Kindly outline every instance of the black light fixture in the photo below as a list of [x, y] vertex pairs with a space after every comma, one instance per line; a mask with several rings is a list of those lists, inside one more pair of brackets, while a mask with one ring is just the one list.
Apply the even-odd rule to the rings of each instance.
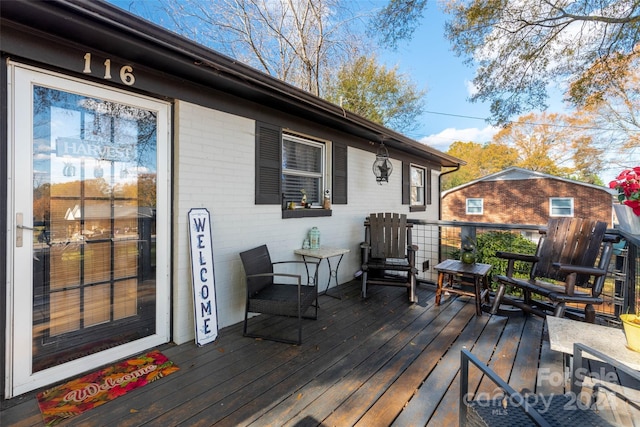
[[376, 154], [376, 159], [373, 164], [372, 168], [373, 172], [376, 177], [376, 182], [381, 186], [383, 182], [388, 183], [389, 176], [390, 176], [393, 170], [393, 166], [389, 158], [388, 151], [382, 140]]

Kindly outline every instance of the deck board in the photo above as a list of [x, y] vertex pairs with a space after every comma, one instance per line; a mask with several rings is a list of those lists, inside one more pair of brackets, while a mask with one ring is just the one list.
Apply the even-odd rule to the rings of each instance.
[[[442, 400], [436, 409], [429, 421], [430, 425], [457, 425], [458, 421], [460, 392], [459, 391], [460, 377], [460, 372], [458, 372]], [[507, 319], [502, 317], [494, 316], [488, 320], [487, 326], [478, 340], [472, 348], [473, 354], [477, 355], [486, 365], [488, 363], [498, 342]], [[468, 384], [470, 390], [476, 389], [482, 377], [481, 371], [474, 369], [469, 374]]]
[[[422, 284], [418, 288], [419, 304], [408, 303], [405, 289], [390, 287], [372, 287], [366, 300], [360, 299], [360, 283], [353, 281], [333, 291], [343, 299], [321, 296], [318, 321], [305, 320], [301, 346], [243, 337], [241, 323], [222, 329], [216, 342], [200, 347], [193, 343], [163, 346], [159, 349], [181, 368], [177, 372], [59, 425], [79, 426], [154, 426], [158, 425], [207, 426], [356, 426], [458, 425], [460, 349], [467, 348], [518, 390], [563, 393], [564, 385], [555, 381], [540, 381], [540, 371], [548, 378], [562, 378], [563, 360], [560, 354], [550, 350], [544, 320], [515, 313], [508, 316], [475, 315], [474, 299], [466, 296], [452, 296], [435, 307], [434, 287]], [[43, 425], [34, 392], [3, 403], [0, 424], [19, 427]], [[250, 320], [251, 328], [264, 332], [288, 330], [295, 334], [295, 320], [258, 315]], [[469, 383], [471, 393], [494, 392], [494, 387], [475, 369], [470, 369]]]

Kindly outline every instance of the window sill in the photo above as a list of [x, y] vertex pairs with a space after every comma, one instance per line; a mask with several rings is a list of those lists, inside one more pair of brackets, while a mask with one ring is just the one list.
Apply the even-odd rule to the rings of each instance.
[[291, 218], [321, 217], [332, 216], [332, 212], [331, 209], [316, 209], [313, 208], [309, 209], [282, 210], [282, 219]]
[[422, 212], [426, 211], [426, 206], [422, 205], [413, 205], [415, 206], [410, 206], [410, 212]]

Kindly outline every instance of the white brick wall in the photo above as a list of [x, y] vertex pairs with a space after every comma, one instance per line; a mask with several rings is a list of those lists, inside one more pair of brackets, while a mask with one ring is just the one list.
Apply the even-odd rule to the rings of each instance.
[[[372, 153], [352, 148], [348, 152], [348, 205], [332, 205], [332, 217], [282, 219], [280, 205], [254, 205], [255, 121], [184, 102], [177, 102], [175, 118], [173, 253], [173, 341], [180, 343], [194, 339], [192, 297], [189, 256], [187, 214], [190, 208], [207, 208], [211, 214], [218, 317], [219, 326], [223, 327], [242, 321], [244, 313], [244, 275], [238, 252], [266, 243], [274, 260], [296, 259], [292, 250], [300, 247], [308, 230], [314, 226], [320, 228], [322, 245], [352, 249], [341, 262], [338, 280], [342, 283], [352, 279], [354, 274], [360, 267], [360, 244], [364, 236], [363, 220], [371, 212], [394, 212], [407, 213], [412, 218], [437, 218], [437, 205], [431, 205], [425, 213], [408, 213], [408, 206], [401, 204], [402, 163], [393, 160], [394, 170], [387, 185], [377, 185], [371, 168], [376, 156]], [[327, 265], [324, 260], [320, 273], [320, 285], [323, 290], [329, 276]], [[433, 200], [438, 200], [437, 189], [433, 194]]]

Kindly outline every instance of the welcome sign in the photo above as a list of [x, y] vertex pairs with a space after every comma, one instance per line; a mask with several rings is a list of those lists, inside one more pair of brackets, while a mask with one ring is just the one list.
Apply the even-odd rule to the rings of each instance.
[[218, 331], [217, 310], [215, 292], [215, 284], [213, 259], [211, 225], [209, 211], [204, 208], [195, 208], [190, 210], [188, 214], [192, 273], [192, 280], [194, 300], [196, 343], [201, 346], [214, 341], [217, 337]]

